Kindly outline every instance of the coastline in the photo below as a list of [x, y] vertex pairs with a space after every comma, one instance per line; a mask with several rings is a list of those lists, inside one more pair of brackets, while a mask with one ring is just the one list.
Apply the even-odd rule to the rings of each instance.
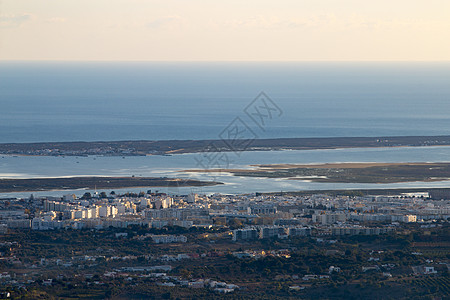
[[251, 169], [211, 169], [205, 170], [199, 169], [183, 170], [183, 172], [198, 173], [210, 173], [215, 172], [228, 173], [235, 176], [265, 178], [295, 180], [322, 183], [359, 183], [382, 184], [398, 183], [419, 182], [433, 182], [446, 181], [450, 179], [450, 163], [427, 163], [421, 162], [413, 163], [334, 163], [312, 164], [274, 164], [250, 165]]
[[[257, 193], [258, 195], [279, 196], [305, 196], [317, 194], [324, 194], [332, 196], [365, 196], [369, 195], [374, 196], [398, 196], [399, 194], [414, 193], [419, 193], [424, 192], [431, 193], [450, 192], [450, 188], [388, 188], [380, 189], [334, 189], [324, 190], [311, 190], [288, 192], [267, 192]], [[440, 200], [438, 196], [435, 200]]]
[[31, 192], [58, 191], [82, 189], [84, 190], [97, 188], [102, 189], [140, 188], [149, 187], [198, 187], [219, 185], [224, 183], [218, 182], [214, 182], [195, 180], [186, 180], [175, 178], [136, 177], [107, 177], [87, 176], [85, 177], [65, 177], [43, 178], [21, 179], [0, 179], [0, 193], [23, 192]]
[[[395, 136], [393, 137], [353, 137], [321, 138], [289, 138], [242, 140], [182, 140], [138, 141], [107, 141], [81, 142], [51, 142], [29, 143], [0, 143], [0, 155], [31, 156], [120, 156], [124, 157], [129, 156], [169, 155], [208, 152], [227, 152], [293, 150], [309, 150], [332, 149], [359, 148], [398, 147], [419, 147], [450, 146], [450, 136]], [[243, 147], [233, 146], [234, 145], [248, 145]]]

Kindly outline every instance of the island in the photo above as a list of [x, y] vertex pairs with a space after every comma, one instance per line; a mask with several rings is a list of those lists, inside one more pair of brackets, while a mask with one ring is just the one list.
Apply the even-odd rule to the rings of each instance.
[[197, 186], [195, 187], [223, 184], [219, 182], [210, 182], [187, 179], [171, 178], [136, 177], [60, 177], [58, 178], [44, 178], [22, 179], [0, 179], [0, 193], [15, 192], [63, 190], [88, 189], [92, 189], [96, 188], [101, 189], [131, 188], [146, 187], [182, 187]]
[[175, 154], [209, 152], [231, 152], [285, 150], [305, 150], [351, 148], [395, 147], [444, 146], [450, 146], [450, 136], [399, 136], [395, 137], [350, 137], [316, 138], [286, 138], [241, 140], [243, 139], [193, 140], [128, 141], [58, 142], [26, 143], [0, 143], [0, 155], [60, 156], [86, 156], [93, 155], [116, 156], [170, 155]]

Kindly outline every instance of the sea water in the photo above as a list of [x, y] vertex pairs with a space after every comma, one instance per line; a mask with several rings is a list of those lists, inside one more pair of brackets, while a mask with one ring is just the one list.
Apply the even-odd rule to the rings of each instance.
[[[0, 143], [68, 141], [153, 140], [190, 139], [217, 139], [225, 128], [238, 116], [259, 138], [424, 135], [450, 135], [450, 63], [299, 63], [164, 63], [140, 62], [0, 62]], [[147, 176], [190, 177], [205, 180], [212, 179], [227, 183], [222, 186], [202, 188], [207, 192], [228, 192], [232, 193], [308, 189], [412, 187], [448, 186], [448, 182], [389, 184], [385, 185], [339, 184], [316, 183], [301, 181], [233, 177], [228, 174], [188, 174], [179, 171], [196, 167], [194, 154], [168, 156], [137, 157], [19, 157], [6, 156], [0, 157], [0, 178], [13, 178], [101, 175], [106, 176]], [[232, 156], [231, 166], [247, 167], [251, 164], [266, 163], [373, 162], [401, 162], [450, 161], [448, 147], [422, 147], [412, 148], [356, 149], [250, 152]], [[245, 109], [261, 91], [265, 92], [281, 111], [260, 127], [245, 113]]]
[[296, 137], [379, 136], [410, 135], [450, 135], [450, 63], [259, 63], [167, 63], [131, 62], [0, 62], [0, 143], [16, 142], [145, 140], [198, 139], [216, 139], [225, 127], [236, 117], [240, 117], [252, 128], [253, 124], [242, 111], [262, 90], [282, 109], [282, 115], [273, 118], [263, 131], [256, 132], [258, 138]]

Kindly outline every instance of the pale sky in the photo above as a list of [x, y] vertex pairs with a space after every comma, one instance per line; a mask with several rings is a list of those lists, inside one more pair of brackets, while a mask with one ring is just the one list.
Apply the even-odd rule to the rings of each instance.
[[366, 60], [437, 61], [450, 60], [450, 0], [444, 0], [17, 0], [16, 0], [0, 0], [0, 60], [139, 60], [162, 61], [308, 61], [312, 60], [339, 61]]

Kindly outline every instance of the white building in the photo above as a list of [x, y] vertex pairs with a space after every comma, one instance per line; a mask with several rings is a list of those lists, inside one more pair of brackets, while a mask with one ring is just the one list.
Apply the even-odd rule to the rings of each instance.
[[321, 223], [322, 225], [326, 225], [333, 224], [339, 222], [343, 222], [347, 221], [347, 216], [344, 214], [316, 214], [312, 216], [312, 221], [317, 223]]
[[258, 238], [258, 232], [256, 228], [243, 228], [245, 229], [241, 229], [233, 230], [233, 235], [232, 239], [233, 241], [244, 240], [254, 240]]
[[182, 235], [177, 236], [175, 235], [152, 235], [151, 237], [153, 241], [154, 242], [159, 244], [160, 243], [164, 244], [167, 243], [186, 243], [187, 241], [187, 237]]
[[417, 222], [417, 216], [415, 215], [406, 215], [402, 217], [402, 222], [408, 223], [411, 222]]

